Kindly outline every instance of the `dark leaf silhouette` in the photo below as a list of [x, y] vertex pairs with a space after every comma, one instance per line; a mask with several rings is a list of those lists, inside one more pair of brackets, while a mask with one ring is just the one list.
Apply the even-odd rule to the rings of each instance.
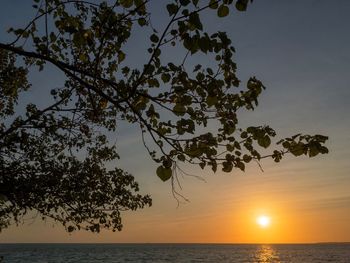
[[[249, 0], [207, 1], [189, 0], [173, 1], [162, 8], [169, 17], [161, 32], [154, 29], [151, 20], [152, 15], [148, 9], [150, 0], [88, 1], [65, 1], [48, 0], [39, 2], [35, 0], [37, 16], [21, 29], [8, 29], [14, 40], [10, 43], [0, 43], [0, 230], [12, 223], [20, 223], [27, 211], [37, 211], [42, 218], [50, 217], [63, 224], [68, 232], [83, 229], [99, 233], [100, 229], [122, 230], [121, 211], [134, 210], [152, 205], [150, 196], [138, 193], [139, 187], [133, 176], [118, 167], [119, 152], [117, 147], [106, 135], [117, 132], [119, 123], [126, 122], [140, 129], [144, 144], [150, 156], [159, 165], [155, 173], [163, 181], [174, 180], [180, 164], [189, 163], [215, 172], [219, 169], [228, 173], [235, 169], [243, 170], [253, 160], [259, 162], [264, 158], [272, 158], [278, 163], [286, 154], [315, 156], [329, 152], [324, 145], [328, 137], [320, 135], [299, 135], [280, 140], [270, 154], [266, 152], [274, 143], [275, 131], [267, 125], [244, 128], [239, 126], [239, 113], [243, 110], [254, 110], [258, 105], [258, 100], [265, 87], [260, 80], [252, 76], [244, 86], [236, 75], [236, 64], [233, 59], [235, 50], [225, 31], [211, 34], [205, 30], [206, 22], [201, 15], [204, 10], [212, 11], [220, 17], [225, 17], [234, 12], [247, 10]], [[22, 92], [32, 92], [32, 85], [28, 79], [28, 74], [40, 74], [45, 78], [43, 71], [47, 66], [65, 75], [63, 84], [54, 83], [49, 87], [41, 87], [50, 97], [45, 108], [37, 105], [35, 99], [25, 107], [24, 111], [18, 110]], [[127, 44], [138, 29], [150, 32], [145, 41], [149, 55], [148, 61], [131, 66]], [[164, 61], [161, 54], [172, 49], [183, 48], [185, 55], [181, 60]], [[197, 55], [206, 55], [211, 66], [196, 65], [191, 69], [184, 64]]]

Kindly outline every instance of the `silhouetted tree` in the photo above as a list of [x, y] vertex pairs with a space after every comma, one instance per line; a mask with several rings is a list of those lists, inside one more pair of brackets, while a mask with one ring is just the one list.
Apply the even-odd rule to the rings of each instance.
[[[49, 217], [63, 224], [68, 232], [83, 229], [99, 232], [101, 228], [121, 230], [122, 226], [120, 212], [124, 210], [135, 210], [151, 204], [150, 196], [138, 194], [138, 186], [133, 176], [119, 168], [106, 168], [107, 163], [118, 158], [117, 147], [109, 141], [108, 133], [116, 132], [119, 122], [131, 123], [140, 129], [144, 145], [152, 159], [159, 164], [156, 173], [162, 181], [175, 181], [180, 162], [198, 165], [203, 169], [208, 166], [215, 172], [219, 168], [228, 174], [234, 167], [244, 171], [248, 163], [270, 157], [279, 162], [286, 153], [314, 156], [328, 152], [324, 144], [328, 137], [320, 135], [298, 135], [280, 140], [270, 154], [262, 155], [261, 150], [270, 147], [272, 137], [276, 135], [274, 130], [268, 126], [258, 126], [243, 128], [238, 126], [238, 112], [242, 110], [253, 110], [258, 104], [258, 98], [264, 88], [262, 82], [252, 76], [241, 89], [233, 57], [234, 49], [226, 32], [207, 33], [200, 17], [204, 10], [211, 10], [221, 17], [227, 16], [235, 7], [240, 11], [246, 10], [249, 0], [202, 0], [175, 0], [165, 6], [170, 19], [162, 26], [164, 30], [159, 33], [152, 26], [152, 15], [148, 10], [149, 0], [90, 1], [70, 0], [33, 0], [37, 15], [22, 29], [8, 29], [14, 36], [13, 42], [0, 44], [0, 230], [12, 223], [19, 223], [28, 211], [37, 211], [42, 218]], [[22, 92], [31, 92], [32, 86], [27, 78], [28, 74], [41, 74], [45, 78], [43, 70], [47, 67], [53, 68], [65, 75], [64, 84], [52, 83], [52, 87], [40, 87], [42, 93], [47, 92], [51, 94], [46, 107], [36, 106], [41, 98], [36, 98], [22, 110], [18, 105]], [[144, 43], [148, 46], [149, 57], [145, 64], [140, 60], [136, 65], [128, 65], [128, 54], [133, 51], [125, 47], [134, 34], [148, 30], [152, 31]], [[195, 66], [192, 70], [185, 69], [185, 61], [200, 54], [204, 55], [213, 67]], [[173, 50], [185, 50], [186, 55], [180, 63], [164, 59], [162, 53]]]

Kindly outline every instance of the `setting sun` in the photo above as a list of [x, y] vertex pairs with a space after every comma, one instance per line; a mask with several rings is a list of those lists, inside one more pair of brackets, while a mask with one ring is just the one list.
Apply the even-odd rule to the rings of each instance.
[[269, 217], [265, 215], [260, 215], [262, 216], [257, 217], [257, 220], [256, 221], [259, 226], [264, 228], [269, 226], [270, 224], [270, 217]]

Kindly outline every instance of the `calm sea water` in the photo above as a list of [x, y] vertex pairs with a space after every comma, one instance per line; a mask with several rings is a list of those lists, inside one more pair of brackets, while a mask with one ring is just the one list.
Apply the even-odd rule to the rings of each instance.
[[253, 245], [219, 244], [215, 245], [209, 244], [0, 244], [0, 255], [3, 259], [0, 262], [9, 263], [19, 262], [44, 263], [65, 262], [63, 263], [76, 262], [85, 262], [89, 263], [104, 262], [150, 262], [154, 263], [161, 262], [216, 262], [220, 263], [229, 262], [262, 262], [296, 262], [300, 263], [329, 262], [350, 263], [350, 244], [327, 244], [259, 245]]

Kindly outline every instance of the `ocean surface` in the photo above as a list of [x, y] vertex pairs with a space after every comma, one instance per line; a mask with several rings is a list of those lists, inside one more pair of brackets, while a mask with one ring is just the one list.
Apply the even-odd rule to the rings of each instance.
[[163, 262], [216, 262], [220, 263], [229, 262], [244, 262], [248, 263], [253, 262], [296, 262], [300, 263], [329, 262], [350, 263], [350, 244], [346, 243], [340, 243], [336, 244], [273, 244], [269, 245], [251, 244], [0, 244], [0, 262], [9, 263], [19, 262], [42, 263], [51, 263], [58, 262], [62, 263], [79, 262], [87, 263], [106, 262], [150, 262], [154, 263]]

